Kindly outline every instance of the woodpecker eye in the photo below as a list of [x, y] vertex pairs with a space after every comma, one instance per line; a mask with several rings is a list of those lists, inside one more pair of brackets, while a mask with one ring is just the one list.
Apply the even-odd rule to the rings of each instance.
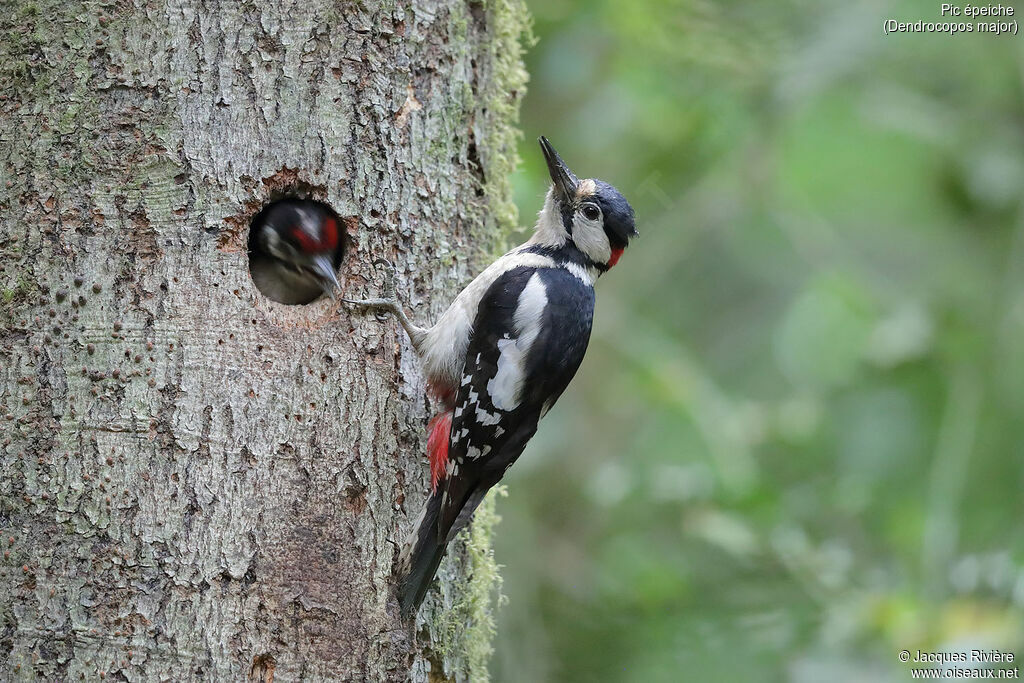
[[594, 221], [601, 217], [601, 213], [600, 208], [596, 204], [590, 203], [586, 203], [580, 208], [585, 218], [589, 220]]

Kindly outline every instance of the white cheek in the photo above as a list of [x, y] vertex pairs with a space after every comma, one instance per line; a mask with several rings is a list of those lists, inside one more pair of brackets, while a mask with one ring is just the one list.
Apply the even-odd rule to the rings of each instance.
[[275, 230], [267, 229], [262, 236], [262, 245], [265, 251], [279, 259], [285, 261], [293, 261], [297, 260], [297, 255], [294, 249], [280, 238]]
[[578, 248], [593, 261], [600, 264], [607, 264], [611, 257], [611, 247], [607, 236], [604, 231], [602, 220], [590, 221], [578, 215], [574, 217], [572, 238]]

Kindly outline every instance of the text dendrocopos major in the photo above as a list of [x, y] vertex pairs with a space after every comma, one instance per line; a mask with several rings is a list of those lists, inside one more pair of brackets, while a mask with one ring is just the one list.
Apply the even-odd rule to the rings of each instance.
[[335, 272], [340, 260], [342, 233], [336, 216], [321, 203], [300, 199], [286, 199], [270, 204], [254, 218], [249, 241], [250, 272], [259, 290], [276, 301], [288, 304], [307, 304], [325, 292], [333, 298], [338, 283]]
[[420, 356], [430, 388], [445, 408], [431, 420], [427, 445], [433, 488], [419, 522], [400, 559], [398, 597], [404, 614], [413, 613], [422, 601], [451, 539], [470, 519], [483, 498], [521, 454], [537, 426], [576, 373], [589, 342], [595, 298], [593, 286], [598, 276], [614, 266], [636, 232], [633, 211], [626, 199], [610, 184], [594, 179], [577, 179], [544, 136], [539, 139], [553, 181], [530, 240], [499, 258], [472, 281], [430, 329], [412, 325], [395, 295], [393, 271], [388, 274], [382, 298], [347, 302], [394, 312]]

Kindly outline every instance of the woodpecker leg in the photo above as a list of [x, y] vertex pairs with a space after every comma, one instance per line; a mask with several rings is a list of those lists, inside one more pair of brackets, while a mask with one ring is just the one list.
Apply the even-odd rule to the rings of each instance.
[[418, 352], [428, 330], [413, 324], [405, 312], [397, 296], [395, 285], [396, 269], [394, 265], [386, 259], [378, 258], [373, 263], [374, 267], [385, 266], [385, 278], [381, 297], [362, 300], [341, 299], [346, 303], [389, 312], [394, 314], [411, 339], [414, 347]]

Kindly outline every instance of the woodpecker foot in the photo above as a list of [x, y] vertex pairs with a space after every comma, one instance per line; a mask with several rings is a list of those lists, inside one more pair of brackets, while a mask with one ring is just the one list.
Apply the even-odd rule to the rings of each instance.
[[373, 262], [373, 266], [378, 269], [382, 266], [386, 267], [383, 287], [380, 297], [360, 300], [341, 299], [346, 303], [370, 308], [381, 309], [397, 314], [401, 307], [397, 297], [395, 285], [396, 273], [396, 268], [389, 260], [382, 258], [378, 258]]
[[418, 350], [426, 331], [412, 324], [405, 312], [397, 296], [395, 283], [397, 271], [396, 267], [389, 260], [382, 258], [378, 258], [373, 263], [374, 268], [385, 267], [385, 277], [380, 297], [360, 300], [341, 299], [345, 303], [375, 309], [379, 312], [389, 312], [395, 315], [412, 340], [414, 347]]

